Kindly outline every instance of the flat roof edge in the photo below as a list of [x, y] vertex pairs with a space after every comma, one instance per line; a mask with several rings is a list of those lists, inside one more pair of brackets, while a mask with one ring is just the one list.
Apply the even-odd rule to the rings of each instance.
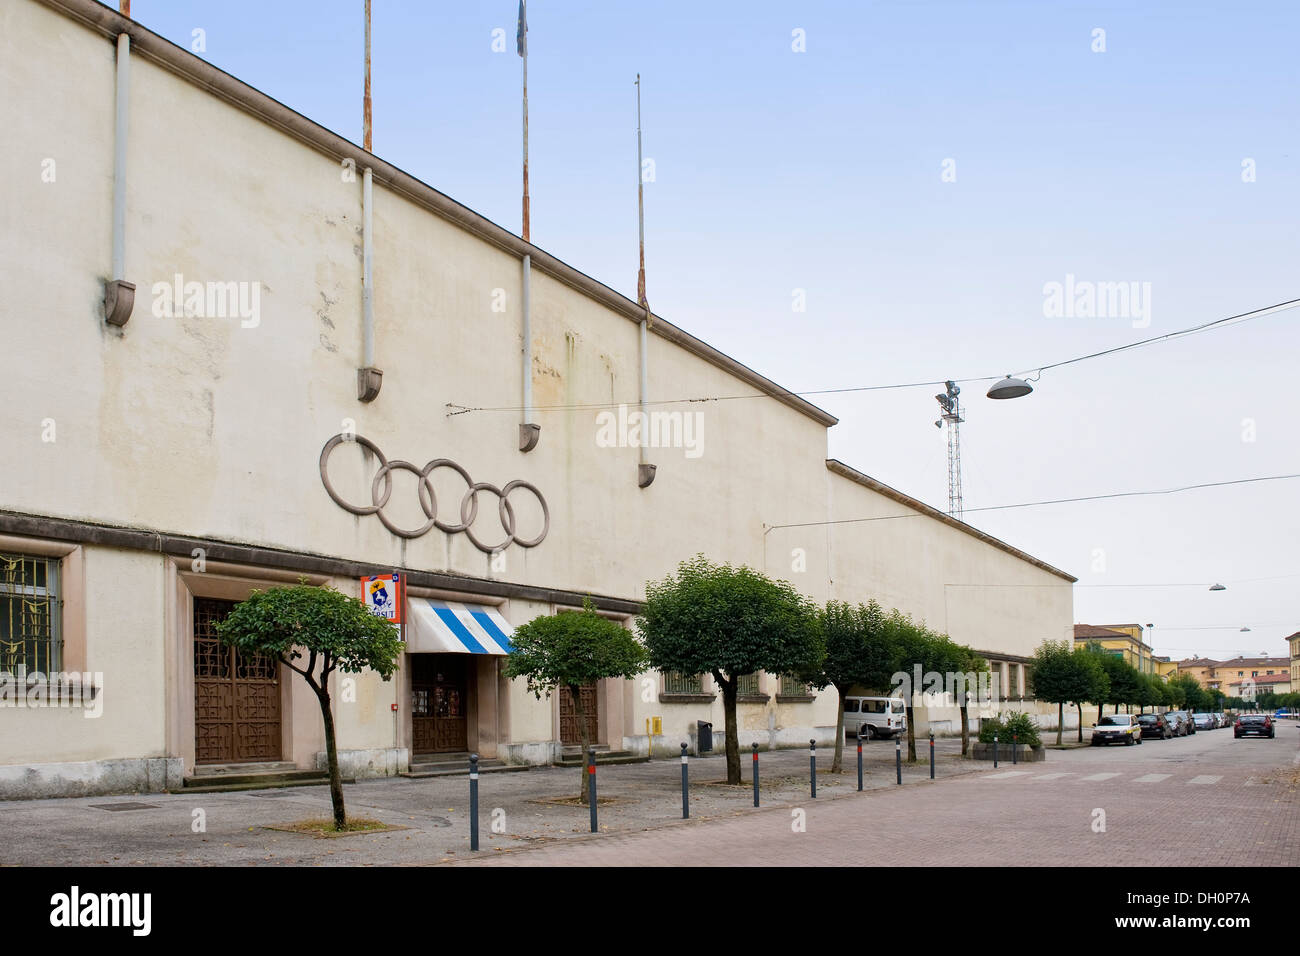
[[1038, 568], [1073, 583], [1077, 582], [1077, 578], [964, 522], [953, 518], [949, 515], [867, 475], [836, 459], [827, 459], [826, 465], [831, 472], [879, 493], [924, 515], [939, 521], [980, 540]]

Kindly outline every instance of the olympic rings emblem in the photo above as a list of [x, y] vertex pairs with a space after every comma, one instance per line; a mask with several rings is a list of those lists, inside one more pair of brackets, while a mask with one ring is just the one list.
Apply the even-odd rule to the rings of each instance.
[[[359, 516], [375, 515], [392, 534], [407, 539], [419, 538], [435, 527], [448, 534], [465, 533], [473, 545], [482, 552], [492, 554], [503, 550], [514, 542], [524, 548], [537, 547], [549, 533], [550, 518], [548, 506], [540, 491], [530, 483], [516, 479], [501, 487], [485, 482], [474, 482], [466, 469], [449, 459], [432, 459], [422, 469], [404, 460], [389, 460], [373, 442], [359, 435], [348, 437], [340, 433], [328, 440], [322, 450], [319, 461], [320, 474], [325, 489], [333, 501], [346, 511]], [[336, 492], [329, 478], [328, 462], [333, 449], [345, 442], [354, 443], [368, 450], [379, 460], [380, 466], [371, 483], [372, 504], [360, 506], [347, 502]], [[398, 527], [382, 512], [392, 493], [392, 476], [393, 471], [405, 471], [417, 476], [419, 504], [427, 520], [419, 529], [411, 530]], [[439, 468], [450, 468], [465, 481], [467, 489], [459, 504], [459, 523], [449, 523], [437, 518], [437, 500], [429, 476]], [[518, 488], [532, 493], [541, 505], [544, 526], [535, 538], [525, 539], [518, 536], [515, 513], [508, 496]], [[490, 492], [498, 497], [498, 514], [506, 537], [498, 544], [485, 543], [476, 536], [472, 528], [478, 514], [478, 492]]]

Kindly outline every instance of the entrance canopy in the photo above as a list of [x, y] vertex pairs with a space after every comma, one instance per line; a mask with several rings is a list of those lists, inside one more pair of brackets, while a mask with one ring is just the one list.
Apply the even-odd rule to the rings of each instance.
[[407, 625], [407, 651], [417, 653], [437, 653], [507, 655], [513, 648], [510, 637], [514, 629], [494, 607], [482, 605], [413, 597], [408, 603], [410, 615]]

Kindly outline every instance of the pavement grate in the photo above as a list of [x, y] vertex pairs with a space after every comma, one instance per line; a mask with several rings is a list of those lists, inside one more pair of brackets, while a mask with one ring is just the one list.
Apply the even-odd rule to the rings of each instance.
[[89, 805], [90, 808], [104, 810], [112, 812], [151, 809], [157, 809], [159, 805], [136, 802], [122, 802], [118, 803]]

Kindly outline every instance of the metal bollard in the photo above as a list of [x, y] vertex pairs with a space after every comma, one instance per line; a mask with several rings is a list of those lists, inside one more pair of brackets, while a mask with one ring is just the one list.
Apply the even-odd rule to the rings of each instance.
[[898, 786], [902, 784], [901, 769], [901, 736], [896, 735], [896, 778]]
[[815, 739], [810, 739], [810, 772], [811, 798], [816, 799], [816, 776]]
[[993, 766], [996, 770], [998, 766], [998, 736], [995, 732], [993, 743], [994, 744], [993, 751]]
[[589, 754], [588, 773], [588, 792], [590, 808], [590, 832], [598, 833], [597, 812], [597, 792], [595, 752]]
[[930, 778], [931, 780], [935, 779], [935, 741], [933, 731], [930, 731], [929, 736], [930, 758]]
[[478, 800], [478, 781], [479, 777], [478, 768], [479, 756], [475, 753], [470, 755], [470, 847], [471, 851], [477, 851], [479, 847]]
[[1013, 765], [1018, 764], [1018, 735], [1013, 732]]
[[688, 766], [687, 743], [681, 743], [681, 766], [682, 788], [682, 815], [683, 819], [689, 818], [688, 774]]
[[857, 742], [857, 760], [858, 782], [858, 790], [860, 793], [863, 789], [863, 752], [861, 738], [859, 735]]
[[756, 742], [752, 744], [752, 760], [753, 804], [756, 808], [760, 806], [759, 787], [759, 768], [758, 745]]

